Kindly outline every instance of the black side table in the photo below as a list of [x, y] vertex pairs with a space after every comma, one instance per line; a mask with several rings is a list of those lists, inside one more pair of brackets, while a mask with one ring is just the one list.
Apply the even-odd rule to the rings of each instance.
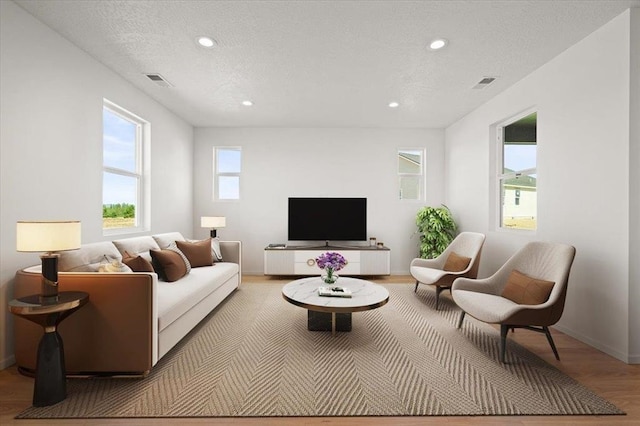
[[66, 399], [66, 377], [63, 342], [57, 330], [59, 323], [72, 313], [88, 302], [89, 296], [86, 292], [60, 292], [56, 301], [41, 301], [39, 295], [31, 295], [10, 301], [9, 305], [11, 313], [29, 320], [42, 326], [44, 330], [44, 334], [39, 342], [37, 358], [33, 400], [33, 405], [37, 407], [52, 405]]

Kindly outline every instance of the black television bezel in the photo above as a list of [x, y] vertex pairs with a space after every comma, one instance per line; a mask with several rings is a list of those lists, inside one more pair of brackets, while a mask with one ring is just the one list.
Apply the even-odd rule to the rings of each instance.
[[[367, 217], [368, 213], [367, 208], [367, 197], [288, 197], [287, 220], [287, 227], [288, 231], [287, 235], [288, 241], [367, 241]], [[340, 203], [351, 201], [357, 201], [362, 203], [363, 212], [361, 212], [357, 233], [348, 235], [344, 234], [340, 235], [320, 232], [323, 235], [300, 234], [299, 231], [292, 233], [292, 224], [294, 224], [291, 219], [291, 206], [292, 200], [303, 200], [317, 204], [316, 208], [311, 211], [316, 212], [343, 212], [344, 204], [340, 207]], [[308, 218], [312, 222], [314, 218]]]

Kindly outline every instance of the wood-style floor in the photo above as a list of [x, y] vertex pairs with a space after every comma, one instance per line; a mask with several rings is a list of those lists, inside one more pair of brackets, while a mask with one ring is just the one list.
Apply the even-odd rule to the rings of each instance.
[[[630, 425], [640, 425], [640, 365], [628, 365], [555, 330], [552, 333], [562, 360], [557, 362], [543, 335], [518, 329], [510, 337], [548, 362], [616, 405], [628, 414], [623, 416], [546, 416], [458, 417], [376, 417], [260, 418], [247, 418], [129, 419], [31, 420], [14, 420], [15, 415], [31, 405], [33, 379], [19, 375], [14, 366], [0, 372], [0, 425], [90, 425], [166, 425], [181, 424], [244, 425], [354, 425], [371, 426], [391, 424], [409, 426], [430, 424], [437, 425]], [[374, 281], [386, 283], [411, 283], [411, 277], [393, 276]], [[262, 276], [244, 276], [242, 282], [256, 282], [268, 279]], [[269, 279], [275, 283], [279, 280]]]

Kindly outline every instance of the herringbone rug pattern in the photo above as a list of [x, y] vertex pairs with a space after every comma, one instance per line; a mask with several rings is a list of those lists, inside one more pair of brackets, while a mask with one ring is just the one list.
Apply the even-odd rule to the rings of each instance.
[[390, 302], [379, 309], [353, 314], [353, 329], [350, 333], [311, 332], [306, 329], [306, 311], [282, 300], [280, 284], [261, 283], [244, 285], [208, 317], [182, 342], [161, 360], [146, 379], [75, 379], [68, 382], [68, 399], [52, 407], [30, 408], [21, 413], [21, 418], [254, 416], [487, 415], [548, 414], [622, 414], [620, 410], [515, 343], [508, 343], [507, 365], [498, 361], [499, 336], [496, 329], [468, 318], [460, 331], [455, 326], [460, 311], [448, 299], [442, 300], [440, 311], [434, 311], [434, 291], [424, 286], [415, 294], [412, 284], [389, 284]]

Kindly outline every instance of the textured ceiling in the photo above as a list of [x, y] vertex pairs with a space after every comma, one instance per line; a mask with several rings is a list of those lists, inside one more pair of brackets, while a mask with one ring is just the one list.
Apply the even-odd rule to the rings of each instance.
[[[640, 0], [530, 1], [209, 1], [15, 0], [20, 6], [190, 123], [197, 126], [328, 127], [446, 127], [519, 80], [630, 7], [640, 7]], [[204, 34], [216, 39], [218, 46], [210, 50], [196, 46], [195, 38]], [[436, 36], [449, 39], [448, 48], [435, 52], [425, 47]], [[150, 81], [144, 73], [159, 73], [174, 86], [165, 89]], [[471, 89], [484, 76], [498, 76], [496, 82], [481, 90]], [[252, 108], [240, 105], [245, 98], [254, 101]], [[400, 107], [392, 110], [386, 104], [398, 100]]]

